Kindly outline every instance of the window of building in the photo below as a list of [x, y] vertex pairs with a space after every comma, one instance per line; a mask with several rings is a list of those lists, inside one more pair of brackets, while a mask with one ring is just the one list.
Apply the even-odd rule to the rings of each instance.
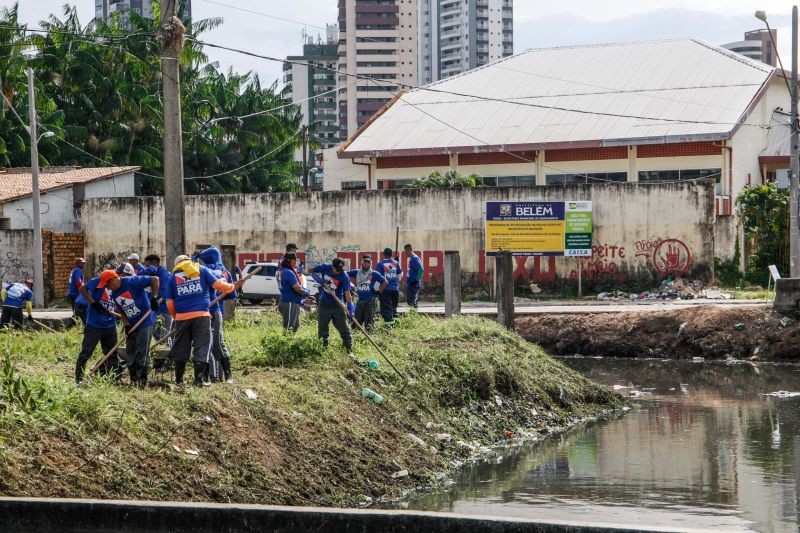
[[526, 176], [499, 176], [495, 177], [491, 176], [486, 177], [482, 177], [484, 186], [495, 187], [531, 186], [536, 184], [535, 175], [528, 175]]
[[343, 181], [341, 184], [341, 190], [366, 190], [367, 186], [366, 181]]
[[564, 185], [576, 183], [584, 184], [589, 183], [622, 182], [627, 181], [627, 172], [608, 172], [604, 173], [578, 173], [550, 174], [546, 175], [546, 185]]
[[674, 181], [696, 180], [706, 178], [714, 178], [716, 183], [716, 194], [720, 195], [722, 190], [721, 183], [721, 168], [707, 168], [705, 169], [658, 170], [648, 171], [639, 171], [638, 176], [640, 182], [649, 182]]

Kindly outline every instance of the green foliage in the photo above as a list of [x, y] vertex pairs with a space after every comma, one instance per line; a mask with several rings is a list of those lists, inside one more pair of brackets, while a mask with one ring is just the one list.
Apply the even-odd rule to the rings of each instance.
[[740, 251], [739, 240], [736, 239], [734, 247], [734, 257], [730, 260], [723, 260], [718, 257], [714, 257], [715, 272], [716, 278], [723, 287], [736, 287], [740, 285], [743, 277], [739, 267], [740, 259]]
[[18, 410], [25, 412], [30, 412], [36, 410], [40, 404], [47, 400], [48, 396], [48, 392], [46, 388], [38, 384], [32, 384], [18, 373], [12, 361], [12, 356], [7, 352], [0, 370], [0, 385], [2, 393], [3, 402], [0, 406], [6, 414]]
[[309, 365], [322, 359], [325, 353], [321, 340], [315, 335], [306, 333], [294, 335], [281, 330], [277, 331], [273, 330], [268, 332], [261, 340], [261, 357], [250, 361], [258, 366], [279, 367], [297, 367]]
[[745, 280], [766, 286], [769, 277], [768, 266], [774, 263], [782, 273], [788, 271], [789, 265], [789, 215], [790, 195], [788, 189], [778, 189], [775, 183], [765, 185], [746, 187], [736, 201], [736, 207], [743, 221], [746, 241], [750, 252], [746, 259]]
[[[82, 26], [75, 7], [65, 6], [61, 17], [52, 15], [40, 25], [52, 33], [27, 36], [19, 22], [16, 6], [0, 9], [0, 87], [13, 109], [4, 102], [0, 116], [0, 166], [29, 166], [29, 136], [13, 110], [27, 123], [28, 109], [25, 67], [33, 67], [41, 129], [56, 134], [39, 142], [42, 166], [68, 166], [136, 165], [142, 167], [141, 193], [160, 194], [163, 188], [163, 116], [160, 47], [156, 37], [160, 16], [157, 2], [153, 2], [153, 21], [128, 12], [132, 29], [128, 30], [117, 15], [106, 24], [98, 20]], [[199, 20], [183, 19], [187, 36], [181, 58], [181, 89], [185, 187], [188, 194], [280, 191], [297, 189], [299, 169], [293, 158], [302, 118], [300, 111], [276, 91], [277, 82], [265, 87], [254, 73], [220, 72], [215, 63], [210, 63], [197, 39], [201, 34], [222, 24], [221, 18]], [[39, 54], [28, 60], [21, 52], [34, 48]], [[281, 108], [269, 114], [254, 114], [276, 108]]]
[[450, 169], [445, 174], [441, 174], [439, 171], [435, 171], [426, 177], [417, 179], [409, 186], [413, 188], [463, 188], [484, 186], [483, 178], [476, 174], [472, 174], [468, 176], [464, 176], [454, 169]]

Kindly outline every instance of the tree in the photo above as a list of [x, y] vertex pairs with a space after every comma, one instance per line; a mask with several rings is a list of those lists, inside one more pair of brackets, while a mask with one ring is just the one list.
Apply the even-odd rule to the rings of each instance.
[[417, 179], [411, 184], [411, 188], [462, 188], [484, 186], [483, 178], [476, 174], [472, 174], [468, 176], [464, 176], [454, 169], [450, 169], [445, 174], [441, 174], [439, 171], [435, 171], [426, 177]]
[[736, 200], [737, 211], [743, 219], [746, 243], [746, 259], [747, 267], [745, 276], [748, 281], [766, 286], [769, 274], [767, 269], [770, 264], [776, 264], [781, 272], [787, 272], [789, 268], [789, 216], [790, 194], [788, 189], [778, 189], [774, 182], [765, 185], [746, 187]]
[[[160, 18], [159, 2], [153, 2], [153, 20], [144, 18], [133, 12], [127, 13], [131, 29], [125, 27], [117, 14], [107, 24], [100, 21], [82, 25], [75, 7], [65, 6], [61, 17], [52, 15], [40, 25], [48, 32], [25, 39], [24, 27], [18, 23], [16, 6], [0, 11], [0, 87], [21, 117], [27, 116], [26, 66], [32, 66], [36, 74], [37, 108], [42, 128], [56, 134], [39, 142], [42, 165], [67, 166], [135, 165], [142, 167], [142, 193], [157, 194], [163, 193], [162, 165], [163, 123], [161, 99], [160, 48], [155, 37]], [[222, 23], [216, 19], [184, 20], [188, 35], [181, 59], [182, 108], [185, 187], [189, 194], [255, 192], [298, 189], [300, 169], [294, 161], [294, 150], [300, 143], [301, 110], [277, 93], [277, 83], [265, 87], [253, 73], [221, 73], [215, 63], [210, 63], [196, 37]], [[29, 164], [29, 139], [23, 125], [4, 106], [0, 122], [0, 162], [8, 166]], [[39, 54], [28, 60], [21, 51], [33, 47]]]

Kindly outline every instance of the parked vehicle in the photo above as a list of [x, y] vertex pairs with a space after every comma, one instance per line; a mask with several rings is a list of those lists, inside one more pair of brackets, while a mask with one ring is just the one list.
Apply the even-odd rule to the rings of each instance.
[[[279, 281], [277, 276], [278, 272], [278, 262], [254, 262], [246, 264], [242, 272], [242, 277], [246, 276], [257, 267], [261, 267], [261, 270], [248, 280], [244, 284], [240, 292], [243, 299], [254, 305], [258, 305], [267, 299], [278, 299], [280, 296]], [[301, 274], [300, 279], [301, 286], [309, 290], [310, 294], [316, 298], [318, 297], [319, 287], [315, 281]]]

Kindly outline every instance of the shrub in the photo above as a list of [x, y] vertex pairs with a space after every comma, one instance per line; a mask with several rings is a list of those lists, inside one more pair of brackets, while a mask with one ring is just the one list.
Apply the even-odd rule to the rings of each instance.
[[282, 331], [269, 331], [261, 340], [261, 357], [254, 358], [251, 362], [257, 366], [282, 367], [301, 367], [319, 361], [325, 353], [321, 339], [315, 336], [301, 334], [293, 335]]

